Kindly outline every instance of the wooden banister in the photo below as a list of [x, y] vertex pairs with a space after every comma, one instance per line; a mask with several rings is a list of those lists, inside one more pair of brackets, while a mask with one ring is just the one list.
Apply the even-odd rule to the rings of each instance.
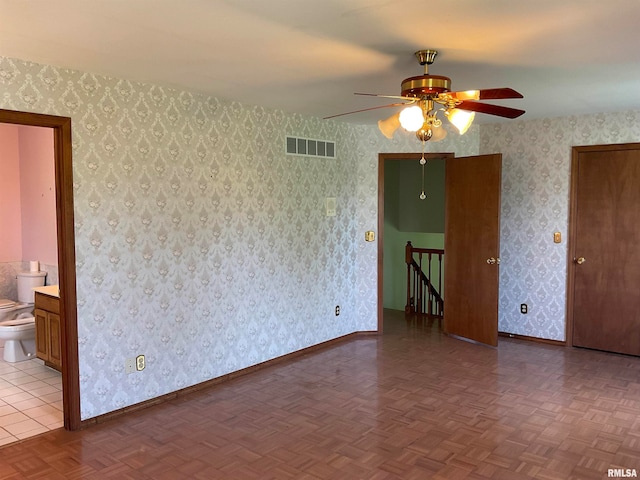
[[[405, 261], [407, 265], [407, 299], [405, 309], [405, 313], [420, 314], [442, 318], [444, 309], [444, 300], [441, 294], [444, 250], [438, 249], [430, 249], [413, 247], [412, 243], [408, 241], [405, 250]], [[433, 266], [437, 266], [438, 278], [437, 286], [431, 281]], [[426, 264], [423, 270], [423, 259]], [[433, 265], [436, 260], [437, 265]]]

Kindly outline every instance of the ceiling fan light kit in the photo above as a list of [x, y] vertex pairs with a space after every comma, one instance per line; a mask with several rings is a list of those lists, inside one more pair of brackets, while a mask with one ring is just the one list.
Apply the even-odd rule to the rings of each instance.
[[[420, 64], [424, 67], [424, 74], [407, 78], [401, 82], [401, 92], [399, 96], [362, 93], [355, 94], [403, 100], [403, 103], [396, 103], [325, 117], [329, 118], [381, 108], [396, 107], [404, 107], [397, 115], [399, 120], [389, 118], [378, 122], [379, 129], [387, 138], [391, 138], [396, 130], [401, 126], [407, 131], [414, 132], [420, 141], [437, 141], [442, 139], [445, 135], [435, 135], [435, 131], [441, 127], [441, 122], [437, 117], [437, 111], [433, 106], [440, 105], [445, 116], [463, 135], [473, 123], [475, 112], [515, 119], [526, 112], [522, 110], [483, 103], [479, 100], [494, 99], [507, 99], [524, 98], [521, 94], [510, 88], [501, 88], [452, 92], [450, 77], [429, 74], [428, 69], [438, 55], [436, 50], [427, 49], [414, 52]], [[419, 124], [421, 116], [423, 125]], [[431, 135], [426, 134], [430, 131]]]
[[[437, 54], [436, 50], [425, 49], [414, 52], [420, 64], [424, 67], [424, 74], [402, 80], [400, 96], [359, 93], [355, 94], [402, 100], [402, 103], [396, 103], [344, 113], [324, 118], [331, 118], [380, 108], [397, 107], [404, 107], [401, 111], [386, 119], [378, 121], [378, 128], [386, 138], [392, 139], [395, 132], [400, 127], [410, 132], [415, 132], [417, 138], [422, 142], [423, 154], [420, 162], [422, 166], [422, 186], [421, 199], [427, 198], [424, 192], [424, 167], [426, 162], [424, 158], [425, 142], [430, 141], [437, 142], [446, 138], [447, 132], [437, 114], [441, 109], [450, 123], [455, 126], [461, 135], [469, 129], [475, 117], [476, 112], [513, 119], [522, 115], [526, 111], [513, 108], [483, 103], [480, 100], [495, 99], [508, 99], [523, 98], [522, 94], [510, 88], [500, 88], [451, 92], [451, 81], [449, 77], [429, 74], [428, 68], [434, 61]], [[442, 106], [436, 111], [435, 105]]]

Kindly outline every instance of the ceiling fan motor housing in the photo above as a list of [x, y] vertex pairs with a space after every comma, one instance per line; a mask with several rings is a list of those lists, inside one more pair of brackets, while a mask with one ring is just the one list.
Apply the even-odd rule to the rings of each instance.
[[408, 78], [404, 80], [401, 85], [401, 96], [406, 97], [415, 97], [419, 98], [426, 97], [433, 97], [443, 93], [449, 92], [451, 87], [451, 82], [450, 78], [444, 76], [430, 75], [422, 75]]

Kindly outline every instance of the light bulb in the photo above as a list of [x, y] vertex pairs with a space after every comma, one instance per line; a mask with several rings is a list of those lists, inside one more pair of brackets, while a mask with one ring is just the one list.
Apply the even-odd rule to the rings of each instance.
[[414, 105], [406, 108], [401, 111], [399, 118], [401, 126], [406, 130], [410, 132], [415, 132], [419, 130], [422, 126], [424, 122], [424, 118], [421, 106]]

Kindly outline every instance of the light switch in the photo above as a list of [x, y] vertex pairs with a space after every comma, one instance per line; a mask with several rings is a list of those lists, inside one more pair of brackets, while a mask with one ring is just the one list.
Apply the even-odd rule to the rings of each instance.
[[559, 232], [554, 232], [554, 243], [561, 243], [562, 239], [561, 238], [561, 233]]
[[326, 200], [326, 216], [336, 216], [336, 198], [334, 197], [327, 197]]

